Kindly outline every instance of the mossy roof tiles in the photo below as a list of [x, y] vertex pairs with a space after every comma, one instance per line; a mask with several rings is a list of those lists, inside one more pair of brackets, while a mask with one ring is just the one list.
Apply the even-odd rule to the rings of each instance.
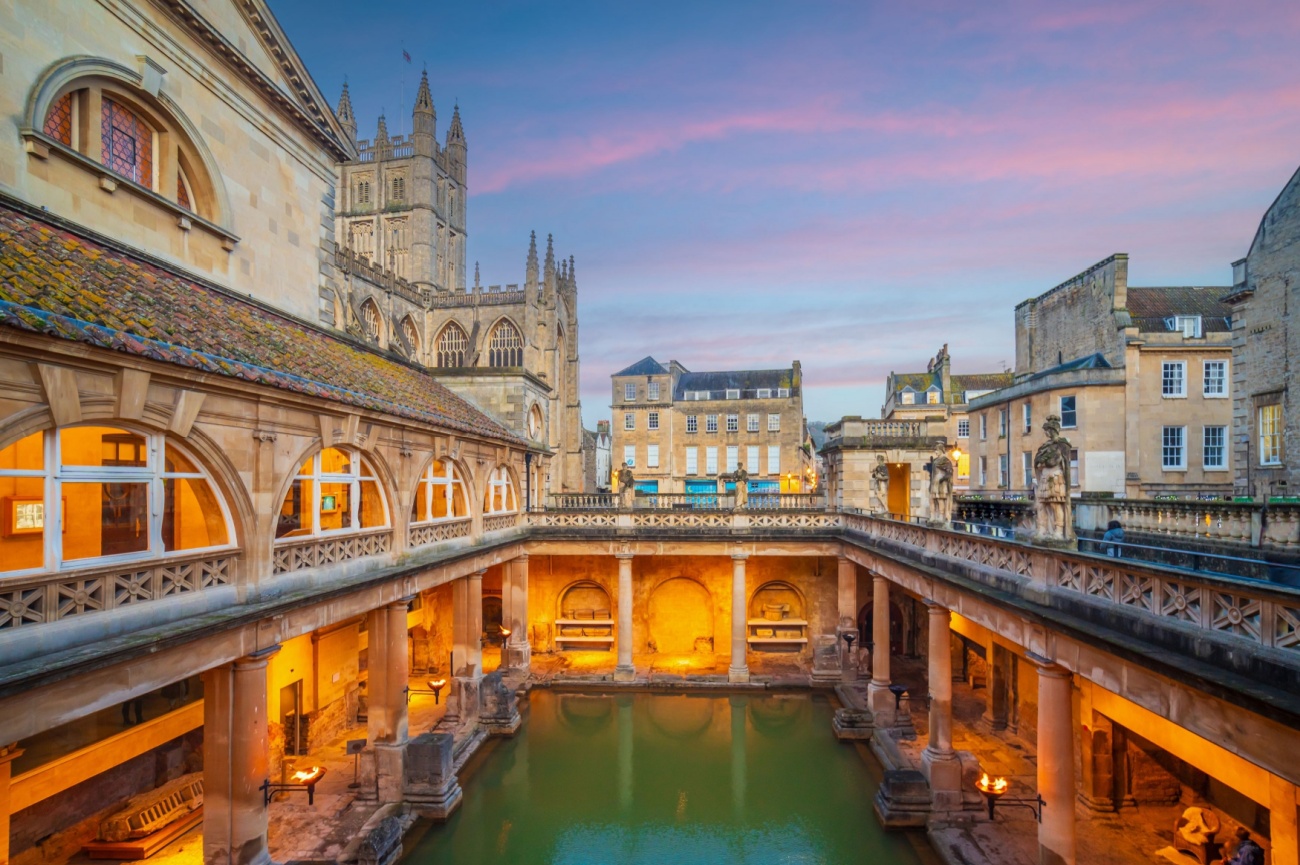
[[521, 440], [424, 371], [291, 318], [0, 204], [0, 325], [106, 348], [357, 407], [383, 412], [459, 432], [522, 444]]

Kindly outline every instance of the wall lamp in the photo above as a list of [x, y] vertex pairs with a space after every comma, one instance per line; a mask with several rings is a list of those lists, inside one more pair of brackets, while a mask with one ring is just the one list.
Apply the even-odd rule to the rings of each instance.
[[994, 819], [995, 805], [1000, 801], [1007, 806], [1021, 806], [1030, 808], [1034, 814], [1037, 821], [1041, 823], [1043, 810], [1047, 804], [1040, 793], [1036, 793], [1034, 799], [1018, 798], [1004, 798], [1009, 789], [1009, 783], [1005, 776], [990, 780], [988, 773], [983, 773], [981, 779], [975, 784], [976, 788], [985, 798], [990, 822]]
[[275, 793], [305, 790], [308, 794], [309, 805], [314, 805], [314, 793], [316, 784], [323, 778], [327, 771], [324, 767], [314, 766], [307, 769], [296, 771], [286, 783], [274, 784], [267, 778], [260, 787], [264, 794], [264, 807], [269, 806]]

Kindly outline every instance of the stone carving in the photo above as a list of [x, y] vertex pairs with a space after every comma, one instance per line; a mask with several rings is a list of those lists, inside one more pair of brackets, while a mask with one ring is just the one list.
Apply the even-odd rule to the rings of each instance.
[[732, 475], [732, 479], [735, 483], [735, 490], [734, 509], [742, 509], [747, 507], [748, 495], [748, 474], [742, 463], [737, 463], [736, 470]]
[[950, 526], [953, 500], [953, 484], [955, 469], [953, 462], [947, 453], [945, 443], [937, 442], [934, 446], [934, 454], [931, 464], [930, 495], [931, 499], [931, 512], [929, 522], [932, 526], [943, 527]]
[[876, 499], [872, 509], [872, 513], [886, 513], [888, 508], [889, 469], [883, 455], [877, 455], [876, 464], [872, 471], [871, 475], [876, 494]]
[[1069, 494], [1070, 478], [1071, 443], [1061, 435], [1060, 416], [1053, 414], [1047, 417], [1042, 427], [1048, 439], [1036, 452], [1034, 462], [1036, 480], [1035, 503], [1035, 527], [1034, 542], [1045, 545], [1068, 545], [1074, 538]]
[[633, 473], [626, 460], [618, 473], [619, 491], [619, 505], [621, 509], [629, 510], [633, 508], [635, 493], [635, 485]]
[[99, 840], [107, 842], [118, 842], [146, 837], [191, 813], [203, 804], [203, 776], [201, 772], [185, 775], [153, 790], [147, 791], [131, 798], [124, 807], [101, 822], [99, 829]]
[[519, 728], [521, 721], [517, 706], [517, 699], [514, 691], [505, 684], [503, 672], [498, 670], [483, 677], [479, 686], [479, 721], [493, 735], [511, 735]]

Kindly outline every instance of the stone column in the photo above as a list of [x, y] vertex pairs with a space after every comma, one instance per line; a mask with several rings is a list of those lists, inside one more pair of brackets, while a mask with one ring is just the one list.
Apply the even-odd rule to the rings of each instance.
[[1056, 665], [1035, 661], [1038, 665], [1038, 699], [1037, 770], [1038, 792], [1046, 803], [1039, 828], [1040, 865], [1075, 865], [1076, 859], [1073, 707], [1072, 702], [1072, 678], [1070, 672]]
[[928, 743], [922, 754], [922, 771], [930, 782], [933, 806], [937, 810], [953, 810], [961, 808], [961, 768], [952, 745], [952, 671], [950, 610], [940, 605], [927, 600], [929, 623], [928, 646], [928, 673], [930, 702]]
[[749, 671], [746, 658], [748, 629], [747, 624], [746, 554], [739, 553], [732, 556], [733, 565], [731, 661], [728, 671], [728, 681], [734, 683], [749, 682]]
[[[842, 555], [838, 560], [838, 588], [837, 595], [838, 625], [836, 631], [842, 658], [842, 677], [845, 682], [852, 682], [858, 679], [857, 654], [862, 646], [857, 627], [857, 572], [855, 563]], [[844, 640], [844, 633], [852, 634], [854, 641], [851, 647]]]
[[8, 865], [10, 859], [9, 852], [10, 838], [11, 798], [10, 787], [12, 775], [12, 762], [24, 753], [23, 749], [19, 748], [16, 742], [8, 745], [0, 746], [0, 865]]
[[617, 635], [617, 666], [615, 672], [615, 681], [626, 682], [634, 681], [636, 675], [633, 660], [633, 631], [632, 616], [633, 594], [632, 571], [633, 553], [616, 553], [619, 571], [617, 595], [618, 612]]
[[889, 600], [890, 592], [888, 579], [879, 574], [873, 574], [872, 653], [872, 676], [868, 689], [869, 703], [878, 727], [886, 727], [893, 723], [895, 712], [895, 700], [890, 690], [890, 613]]
[[277, 645], [205, 672], [204, 696], [204, 806], [203, 829], [204, 861], [213, 865], [268, 865], [271, 861], [267, 844], [268, 811], [265, 803], [263, 785], [270, 777], [267, 689], [267, 661], [281, 648]]
[[466, 578], [467, 586], [466, 612], [467, 616], [467, 666], [471, 668], [470, 679], [479, 680], [483, 674], [482, 651], [483, 616], [482, 593], [482, 582], [485, 571], [481, 570], [472, 573]]
[[369, 731], [375, 754], [375, 767], [378, 798], [381, 803], [402, 802], [405, 746], [408, 739], [408, 705], [409, 661], [407, 619], [409, 599], [403, 599], [371, 612], [370, 648], [368, 657], [371, 679], [369, 691]]
[[509, 565], [510, 574], [507, 592], [509, 591], [507, 625], [512, 630], [507, 646], [503, 646], [503, 665], [507, 654], [510, 659], [509, 668], [514, 669], [526, 670], [530, 668], [531, 654], [528, 605], [528, 555], [522, 554]]
[[1272, 863], [1287, 863], [1291, 865], [1300, 861], [1300, 789], [1285, 778], [1270, 774], [1269, 783], [1269, 796], [1271, 859]]

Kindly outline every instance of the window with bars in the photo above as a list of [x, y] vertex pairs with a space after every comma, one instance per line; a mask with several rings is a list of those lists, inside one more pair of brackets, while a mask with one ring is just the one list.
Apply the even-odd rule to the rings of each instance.
[[957, 436], [960, 438], [969, 438], [970, 428], [970, 422], [968, 418], [963, 418], [958, 420], [957, 425]]
[[463, 329], [454, 321], [446, 325], [438, 339], [437, 346], [437, 366], [441, 368], [457, 368], [465, 366], [465, 359], [468, 342], [468, 338]]
[[509, 321], [502, 321], [493, 329], [489, 344], [489, 366], [497, 368], [519, 367], [523, 365], [523, 342], [520, 334], [516, 327]]
[[362, 205], [370, 205], [372, 196], [371, 190], [372, 186], [370, 180], [363, 179], [357, 181], [355, 188], [355, 199], [357, 204]]
[[1227, 370], [1228, 362], [1223, 360], [1205, 361], [1203, 365], [1203, 397], [1226, 397], [1228, 393], [1227, 386]]
[[1164, 426], [1162, 432], [1162, 468], [1166, 470], [1182, 470], [1186, 468], [1186, 450], [1185, 446], [1186, 428], [1181, 426]]
[[102, 101], [101, 120], [102, 163], [114, 172], [148, 188], [153, 188], [153, 132], [134, 112], [114, 100], [105, 97]]
[[1282, 441], [1283, 425], [1281, 404], [1275, 404], [1259, 406], [1258, 412], [1259, 464], [1263, 466], [1282, 465]]
[[1203, 470], [1222, 470], [1227, 469], [1227, 433], [1226, 426], [1220, 425], [1203, 427]]
[[1162, 396], [1166, 398], [1186, 397], [1186, 379], [1185, 372], [1186, 364], [1182, 361], [1164, 361], [1162, 365]]
[[686, 433], [696, 433], [698, 430], [698, 416], [694, 415], [688, 415], [686, 418]]

